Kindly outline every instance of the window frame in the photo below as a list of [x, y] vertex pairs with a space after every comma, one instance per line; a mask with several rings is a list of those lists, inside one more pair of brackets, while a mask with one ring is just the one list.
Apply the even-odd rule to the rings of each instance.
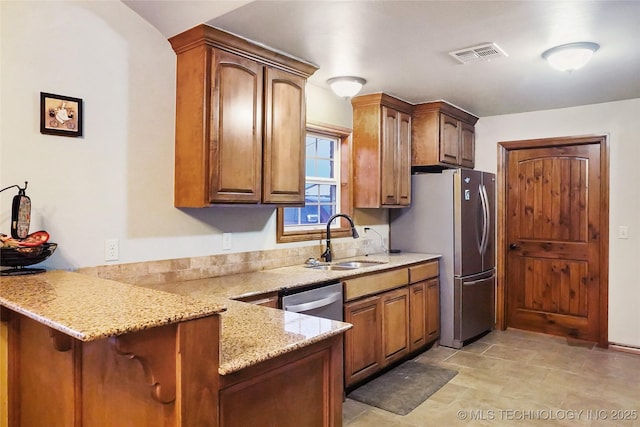
[[[306, 132], [323, 135], [337, 139], [340, 146], [340, 204], [336, 207], [339, 213], [344, 213], [350, 216], [353, 216], [352, 191], [352, 175], [350, 158], [352, 153], [352, 146], [351, 139], [352, 130], [347, 128], [333, 125], [309, 122], [306, 126]], [[284, 208], [279, 207], [276, 214], [277, 229], [276, 242], [281, 243], [320, 240], [326, 238], [326, 227], [322, 230], [318, 229], [308, 230], [292, 230], [286, 231], [284, 225]], [[351, 229], [347, 222], [344, 218], [339, 218], [339, 226], [332, 226], [331, 231], [332, 237], [346, 237], [351, 236]]]

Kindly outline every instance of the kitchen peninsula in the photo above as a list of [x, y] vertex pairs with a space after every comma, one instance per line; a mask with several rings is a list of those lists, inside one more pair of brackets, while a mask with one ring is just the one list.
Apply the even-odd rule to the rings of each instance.
[[[342, 334], [349, 324], [288, 313], [220, 298], [197, 299], [71, 272], [52, 271], [38, 275], [3, 278], [0, 282], [0, 303], [3, 322], [7, 322], [9, 331], [9, 426], [150, 426], [241, 425], [242, 421], [266, 419], [279, 413], [275, 404], [280, 399], [290, 399], [288, 404], [297, 405], [304, 419], [321, 420], [327, 425], [340, 425], [342, 398]], [[220, 315], [229, 308], [233, 314], [224, 327], [230, 334], [226, 351], [220, 351], [222, 322]], [[298, 424], [300, 414], [292, 412], [290, 422]]]
[[0, 282], [0, 305], [3, 322], [7, 322], [9, 333], [9, 426], [191, 426], [196, 425], [217, 426], [262, 425], [277, 418], [279, 426], [319, 425], [341, 426], [344, 389], [343, 334], [351, 330], [351, 324], [256, 305], [264, 295], [331, 282], [351, 280], [373, 274], [397, 271], [437, 260], [439, 255], [401, 253], [367, 256], [374, 264], [370, 267], [344, 271], [311, 269], [300, 265], [186, 281], [170, 281], [144, 287], [79, 273], [51, 271], [38, 275], [4, 278]]

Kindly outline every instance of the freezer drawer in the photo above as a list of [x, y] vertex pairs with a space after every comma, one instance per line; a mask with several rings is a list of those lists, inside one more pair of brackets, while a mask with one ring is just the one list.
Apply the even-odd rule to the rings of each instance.
[[458, 340], [462, 342], [477, 336], [486, 331], [492, 330], [495, 322], [495, 274], [492, 273], [489, 277], [479, 278], [476, 276], [456, 279], [456, 287], [460, 295], [459, 312], [461, 318], [459, 324], [459, 336]]
[[461, 348], [464, 342], [477, 336], [482, 333], [493, 329], [495, 321], [495, 273], [492, 271], [489, 273], [454, 279], [455, 297], [455, 309], [454, 347]]

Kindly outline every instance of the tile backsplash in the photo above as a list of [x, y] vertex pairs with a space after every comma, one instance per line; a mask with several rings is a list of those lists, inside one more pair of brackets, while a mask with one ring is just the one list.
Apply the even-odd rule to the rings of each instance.
[[[323, 243], [312, 246], [214, 255], [198, 257], [152, 261], [134, 263], [83, 267], [76, 271], [80, 273], [132, 284], [146, 285], [206, 278], [234, 274], [245, 273], [293, 265], [302, 264], [309, 258], [319, 258], [324, 249]], [[332, 242], [334, 257], [338, 259], [365, 255], [376, 250], [378, 246], [375, 239], [361, 238]]]

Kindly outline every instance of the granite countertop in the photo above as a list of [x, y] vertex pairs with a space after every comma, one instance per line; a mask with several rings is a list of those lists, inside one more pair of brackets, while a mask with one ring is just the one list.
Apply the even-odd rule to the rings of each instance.
[[220, 347], [220, 365], [218, 371], [221, 375], [225, 375], [323, 340], [329, 337], [340, 334], [351, 328], [350, 324], [317, 317], [274, 309], [236, 301], [228, 300], [228, 311], [223, 314]]
[[201, 279], [150, 285], [140, 285], [168, 292], [191, 296], [196, 299], [206, 299], [212, 297], [220, 297], [232, 299], [238, 299], [271, 292], [275, 292], [307, 286], [338, 281], [342, 279], [413, 264], [440, 258], [440, 254], [404, 253], [397, 254], [379, 254], [347, 258], [336, 260], [332, 263], [355, 260], [361, 260], [372, 261], [381, 263], [372, 266], [350, 270], [319, 270], [300, 265], [276, 268], [267, 270]]
[[225, 375], [294, 350], [345, 332], [352, 326], [347, 323], [274, 309], [237, 301], [239, 298], [338, 281], [346, 278], [409, 265], [439, 258], [440, 255], [428, 254], [403, 253], [364, 256], [337, 260], [342, 261], [361, 259], [381, 262], [373, 266], [350, 270], [316, 270], [300, 265], [248, 273], [195, 280], [144, 286], [128, 284], [67, 271], [51, 271], [36, 275], [4, 277], [0, 280], [0, 304], [81, 341], [89, 341], [217, 314], [222, 318], [219, 374]]
[[226, 309], [224, 300], [197, 300], [187, 297], [66, 271], [49, 271], [41, 274], [6, 277], [0, 278], [0, 305], [24, 315], [81, 341], [90, 341], [198, 318], [220, 313]]
[[342, 259], [334, 262], [346, 261], [355, 259], [377, 261], [382, 264], [351, 270], [316, 270], [300, 265], [255, 272], [188, 281], [174, 282], [148, 286], [155, 289], [190, 297], [203, 302], [219, 302], [222, 297], [229, 310], [221, 314], [222, 322], [220, 363], [219, 374], [224, 375], [344, 332], [350, 328], [351, 324], [235, 301], [239, 298], [307, 286], [339, 281], [346, 278], [409, 265], [440, 258], [440, 255], [428, 254], [403, 253], [374, 255]]

